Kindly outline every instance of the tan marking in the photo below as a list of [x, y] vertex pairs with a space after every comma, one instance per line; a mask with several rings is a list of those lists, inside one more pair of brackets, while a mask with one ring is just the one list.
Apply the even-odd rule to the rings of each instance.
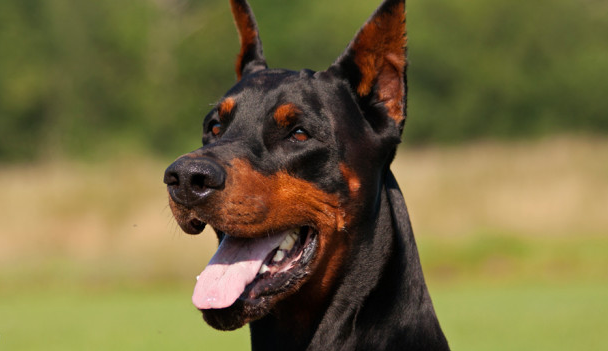
[[361, 186], [360, 180], [353, 170], [349, 168], [346, 164], [342, 163], [340, 163], [340, 170], [343, 176], [347, 182], [350, 192], [351, 196], [352, 197], [356, 196]]
[[248, 161], [237, 159], [232, 162], [226, 181], [226, 187], [222, 194], [222, 199], [217, 202], [216, 206], [220, 204], [220, 212], [218, 216], [227, 227], [225, 231], [234, 235], [249, 237], [257, 235], [263, 235], [269, 231], [287, 229], [297, 225], [315, 225], [320, 230], [334, 232], [337, 228], [338, 219], [341, 215], [340, 206], [337, 195], [327, 193], [317, 188], [314, 184], [292, 176], [283, 170], [270, 175], [264, 175], [253, 169]]
[[217, 107], [219, 116], [221, 120], [226, 118], [226, 117], [230, 115], [230, 114], [234, 108], [236, 103], [234, 99], [229, 97], [220, 102]]
[[277, 124], [281, 127], [288, 127], [301, 112], [298, 107], [291, 103], [287, 103], [277, 107], [274, 113], [274, 118]]

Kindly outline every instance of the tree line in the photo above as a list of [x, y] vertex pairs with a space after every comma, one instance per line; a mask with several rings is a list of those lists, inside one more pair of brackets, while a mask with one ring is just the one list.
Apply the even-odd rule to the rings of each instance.
[[[22, 0], [0, 2], [0, 161], [32, 160], [58, 154], [73, 157], [95, 157], [123, 152], [142, 152], [168, 157], [195, 149], [200, 143], [202, 117], [234, 82], [233, 64], [239, 46], [227, 0], [95, 0]], [[594, 0], [544, 0], [513, 2], [427, 0], [408, 2], [409, 106], [404, 142], [413, 144], [454, 143], [483, 138], [531, 138], [557, 133], [588, 133], [604, 135], [608, 132], [608, 4]], [[268, 64], [277, 68], [322, 70], [330, 65], [381, 0], [313, 0], [299, 1], [249, 0], [257, 16]]]

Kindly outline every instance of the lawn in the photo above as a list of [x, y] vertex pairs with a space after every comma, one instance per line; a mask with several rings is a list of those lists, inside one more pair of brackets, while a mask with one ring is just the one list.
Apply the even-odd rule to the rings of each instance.
[[150, 285], [149, 289], [112, 289], [104, 291], [71, 290], [53, 288], [49, 290], [39, 289], [4, 296], [0, 302], [0, 350], [38, 350], [42, 351], [61, 350], [240, 350], [248, 348], [248, 332], [246, 328], [234, 333], [216, 332], [205, 325], [200, 315], [191, 305], [187, 289], [156, 289]]
[[[0, 302], [0, 349], [9, 350], [249, 350], [247, 327], [231, 333], [214, 331], [204, 324], [200, 315], [189, 303], [190, 287], [154, 287], [145, 289], [126, 289], [99, 291], [53, 289], [47, 290], [41, 289], [5, 295]], [[604, 334], [608, 327], [608, 320], [605, 315], [608, 310], [608, 283], [556, 284], [529, 284], [485, 285], [481, 282], [468, 282], [454, 286], [430, 287], [440, 320], [453, 350], [552, 350], [608, 350], [608, 337]]]
[[490, 350], [494, 351], [521, 350], [553, 351], [566, 350], [608, 350], [608, 338], [605, 333], [608, 327], [608, 320], [605, 315], [608, 310], [608, 283], [604, 283], [566, 284], [518, 284], [502, 286], [475, 284], [436, 291], [434, 301], [444, 330], [453, 350]]

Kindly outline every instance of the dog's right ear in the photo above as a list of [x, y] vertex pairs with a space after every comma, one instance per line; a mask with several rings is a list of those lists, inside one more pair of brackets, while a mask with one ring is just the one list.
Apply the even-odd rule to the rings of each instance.
[[241, 47], [236, 63], [236, 70], [238, 81], [244, 76], [267, 68], [266, 60], [263, 55], [262, 44], [259, 35], [256, 21], [252, 11], [246, 0], [230, 0], [233, 15], [240, 39]]
[[394, 124], [401, 133], [406, 116], [407, 83], [406, 78], [406, 46], [407, 40], [405, 26], [405, 0], [385, 0], [360, 30], [344, 52], [328, 70], [347, 80], [362, 104], [384, 107], [384, 112], [378, 118]]

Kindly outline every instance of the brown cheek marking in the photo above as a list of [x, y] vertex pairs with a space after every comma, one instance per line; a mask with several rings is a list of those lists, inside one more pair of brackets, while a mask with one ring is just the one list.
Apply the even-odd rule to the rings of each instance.
[[340, 169], [343, 176], [347, 182], [350, 191], [351, 197], [352, 197], [356, 196], [361, 186], [360, 180], [359, 179], [353, 170], [351, 169], [343, 163], [340, 164]]
[[379, 87], [379, 99], [385, 102], [390, 117], [398, 123], [404, 119], [403, 112], [403, 103], [404, 87], [403, 78], [406, 61], [404, 48], [407, 44], [405, 25], [405, 10], [403, 2], [392, 8], [392, 12], [399, 14], [385, 13], [373, 19], [362, 28], [354, 43], [353, 48], [355, 55], [354, 59], [361, 72], [361, 81], [356, 91], [361, 97], [369, 94], [375, 82]]
[[225, 191], [222, 192], [222, 198], [217, 200], [221, 208], [216, 210], [215, 220], [219, 220], [220, 229], [234, 235], [249, 237], [266, 233], [276, 230], [288, 229], [294, 225], [315, 225], [319, 231], [334, 232], [343, 226], [343, 215], [337, 195], [325, 193], [309, 182], [296, 178], [283, 171], [267, 176], [255, 171], [247, 161], [238, 159], [232, 162], [232, 166], [227, 178]]
[[288, 103], [278, 106], [274, 113], [274, 118], [277, 124], [281, 127], [286, 127], [290, 125], [298, 114], [302, 113], [299, 108], [293, 104]]
[[238, 31], [241, 45], [241, 49], [236, 61], [236, 67], [237, 77], [240, 81], [242, 77], [241, 72], [241, 66], [243, 58], [249, 46], [255, 45], [258, 34], [254, 24], [244, 8], [234, 0], [231, 0], [232, 11]]

